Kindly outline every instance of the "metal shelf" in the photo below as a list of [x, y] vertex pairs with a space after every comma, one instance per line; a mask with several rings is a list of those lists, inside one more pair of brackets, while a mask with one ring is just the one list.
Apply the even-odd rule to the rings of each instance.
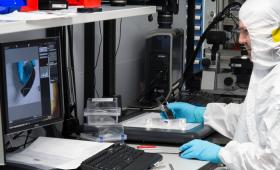
[[107, 5], [102, 5], [102, 12], [88, 13], [77, 13], [76, 10], [77, 7], [72, 7], [66, 10], [52, 11], [37, 11], [32, 13], [36, 14], [37, 13], [43, 15], [51, 15], [55, 17], [46, 19], [42, 18], [42, 19], [39, 18], [35, 20], [29, 20], [27, 17], [26, 20], [14, 21], [10, 21], [0, 20], [0, 35], [5, 34], [25, 31], [29, 31], [48, 28], [63, 26], [68, 25], [72, 25], [100, 21], [121, 18], [136, 16], [146, 15], [156, 13], [156, 6], [143, 6], [129, 5], [122, 7], [114, 7]]

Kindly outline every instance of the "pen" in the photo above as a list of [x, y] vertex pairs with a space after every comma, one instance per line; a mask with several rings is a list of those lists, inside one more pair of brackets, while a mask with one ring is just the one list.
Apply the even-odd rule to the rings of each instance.
[[174, 170], [174, 168], [172, 164], [170, 163], [169, 162], [169, 166], [171, 170]]
[[154, 145], [140, 145], [135, 148], [140, 149], [153, 149], [157, 147]]

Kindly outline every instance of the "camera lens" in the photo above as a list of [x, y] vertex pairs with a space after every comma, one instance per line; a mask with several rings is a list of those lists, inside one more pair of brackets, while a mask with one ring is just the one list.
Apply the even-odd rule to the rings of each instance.
[[172, 12], [166, 11], [159, 11], [158, 13], [158, 17], [157, 21], [159, 25], [159, 28], [171, 28], [171, 26], [173, 23], [173, 16]]

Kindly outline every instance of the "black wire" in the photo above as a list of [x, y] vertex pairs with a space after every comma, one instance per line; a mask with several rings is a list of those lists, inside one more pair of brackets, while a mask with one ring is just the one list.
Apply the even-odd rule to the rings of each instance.
[[103, 35], [101, 29], [101, 23], [99, 20], [99, 26], [100, 40], [99, 44], [98, 53], [97, 55], [95, 64], [93, 68], [93, 72], [94, 86], [94, 91], [96, 92], [97, 96], [98, 97], [99, 97], [99, 93], [96, 87], [96, 73], [95, 73], [98, 63], [100, 57], [101, 47], [103, 40]]
[[[23, 132], [21, 132], [14, 136], [13, 139], [13, 140], [17, 139], [21, 137], [25, 137], [25, 141], [24, 144], [14, 147], [7, 148], [6, 151], [7, 152], [13, 152], [17, 150], [22, 147], [24, 147], [25, 149], [26, 145], [27, 145], [31, 143], [37, 139], [37, 137], [30, 136], [32, 132], [32, 130], [28, 130], [27, 133], [27, 135], [25, 136], [21, 136], [22, 133], [25, 133]], [[6, 145], [6, 147], [11, 143], [9, 142], [7, 142]], [[27, 140], [31, 137], [33, 139], [30, 141]]]
[[[78, 121], [77, 109], [76, 92], [75, 82], [74, 78], [75, 80], [74, 66], [74, 62], [73, 45], [73, 26], [71, 25], [69, 26], [67, 26], [68, 37], [69, 45], [70, 63], [71, 62], [70, 68], [72, 72], [73, 84], [72, 90], [73, 90], [74, 99], [73, 99], [74, 101], [72, 105], [71, 106], [71, 107], [73, 110], [71, 110], [69, 114], [71, 115], [71, 112], [74, 110], [74, 115], [76, 120], [77, 119]], [[71, 95], [70, 91], [71, 91], [69, 88], [69, 92], [70, 94], [68, 95]]]
[[27, 145], [35, 141], [37, 138], [35, 138], [29, 141], [24, 144], [14, 147], [8, 148], [6, 150], [7, 153], [13, 152], [19, 149], [25, 145]]
[[[13, 137], [12, 139], [14, 140], [22, 136], [20, 135], [24, 133], [24, 131], [23, 131], [18, 133], [14, 136]], [[4, 144], [7, 146], [10, 144], [10, 141], [9, 141]]]
[[[99, 47], [96, 61], [93, 69], [94, 77], [94, 85], [95, 91], [98, 97], [99, 97], [99, 93], [96, 87], [96, 76], [95, 72], [97, 67], [100, 56], [101, 47], [103, 40], [103, 36], [102, 34], [100, 20], [99, 23], [99, 31], [101, 39], [99, 45]], [[114, 54], [114, 58], [115, 57], [117, 56], [120, 45], [122, 33], [122, 18], [120, 19], [119, 30], [119, 39], [117, 48]]]
[[[22, 134], [26, 131], [23, 131], [18, 133], [12, 137], [12, 140], [15, 140], [22, 137], [27, 137], [23, 135]], [[9, 141], [4, 144], [7, 146], [10, 144], [10, 141]], [[34, 138], [33, 136], [32, 138]]]
[[120, 45], [122, 34], [122, 18], [120, 19], [119, 30], [119, 39], [118, 44], [115, 54], [114, 58], [115, 57], [117, 56]]
[[21, 132], [20, 132], [14, 136], [13, 137], [12, 139], [14, 140], [20, 137], [20, 135], [21, 135], [25, 132], [23, 131]]
[[99, 47], [96, 61], [94, 68], [94, 71], [96, 69], [100, 56], [101, 47], [103, 40], [103, 35], [101, 29], [101, 24], [99, 20], [99, 31], [101, 39], [99, 43]]
[[28, 130], [27, 133], [27, 134], [24, 145], [23, 145], [25, 149], [30, 133], [31, 135], [32, 130]]

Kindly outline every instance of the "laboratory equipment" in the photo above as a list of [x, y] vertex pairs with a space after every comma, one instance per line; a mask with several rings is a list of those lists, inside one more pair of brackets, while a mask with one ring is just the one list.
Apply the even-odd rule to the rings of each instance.
[[159, 29], [152, 32], [147, 36], [146, 41], [146, 46], [147, 52], [145, 60], [145, 93], [142, 101], [148, 101], [156, 103], [157, 98], [162, 96], [166, 97], [171, 90], [173, 86], [180, 78], [183, 72], [183, 68], [184, 62], [183, 63], [184, 39], [184, 33], [182, 29]]

